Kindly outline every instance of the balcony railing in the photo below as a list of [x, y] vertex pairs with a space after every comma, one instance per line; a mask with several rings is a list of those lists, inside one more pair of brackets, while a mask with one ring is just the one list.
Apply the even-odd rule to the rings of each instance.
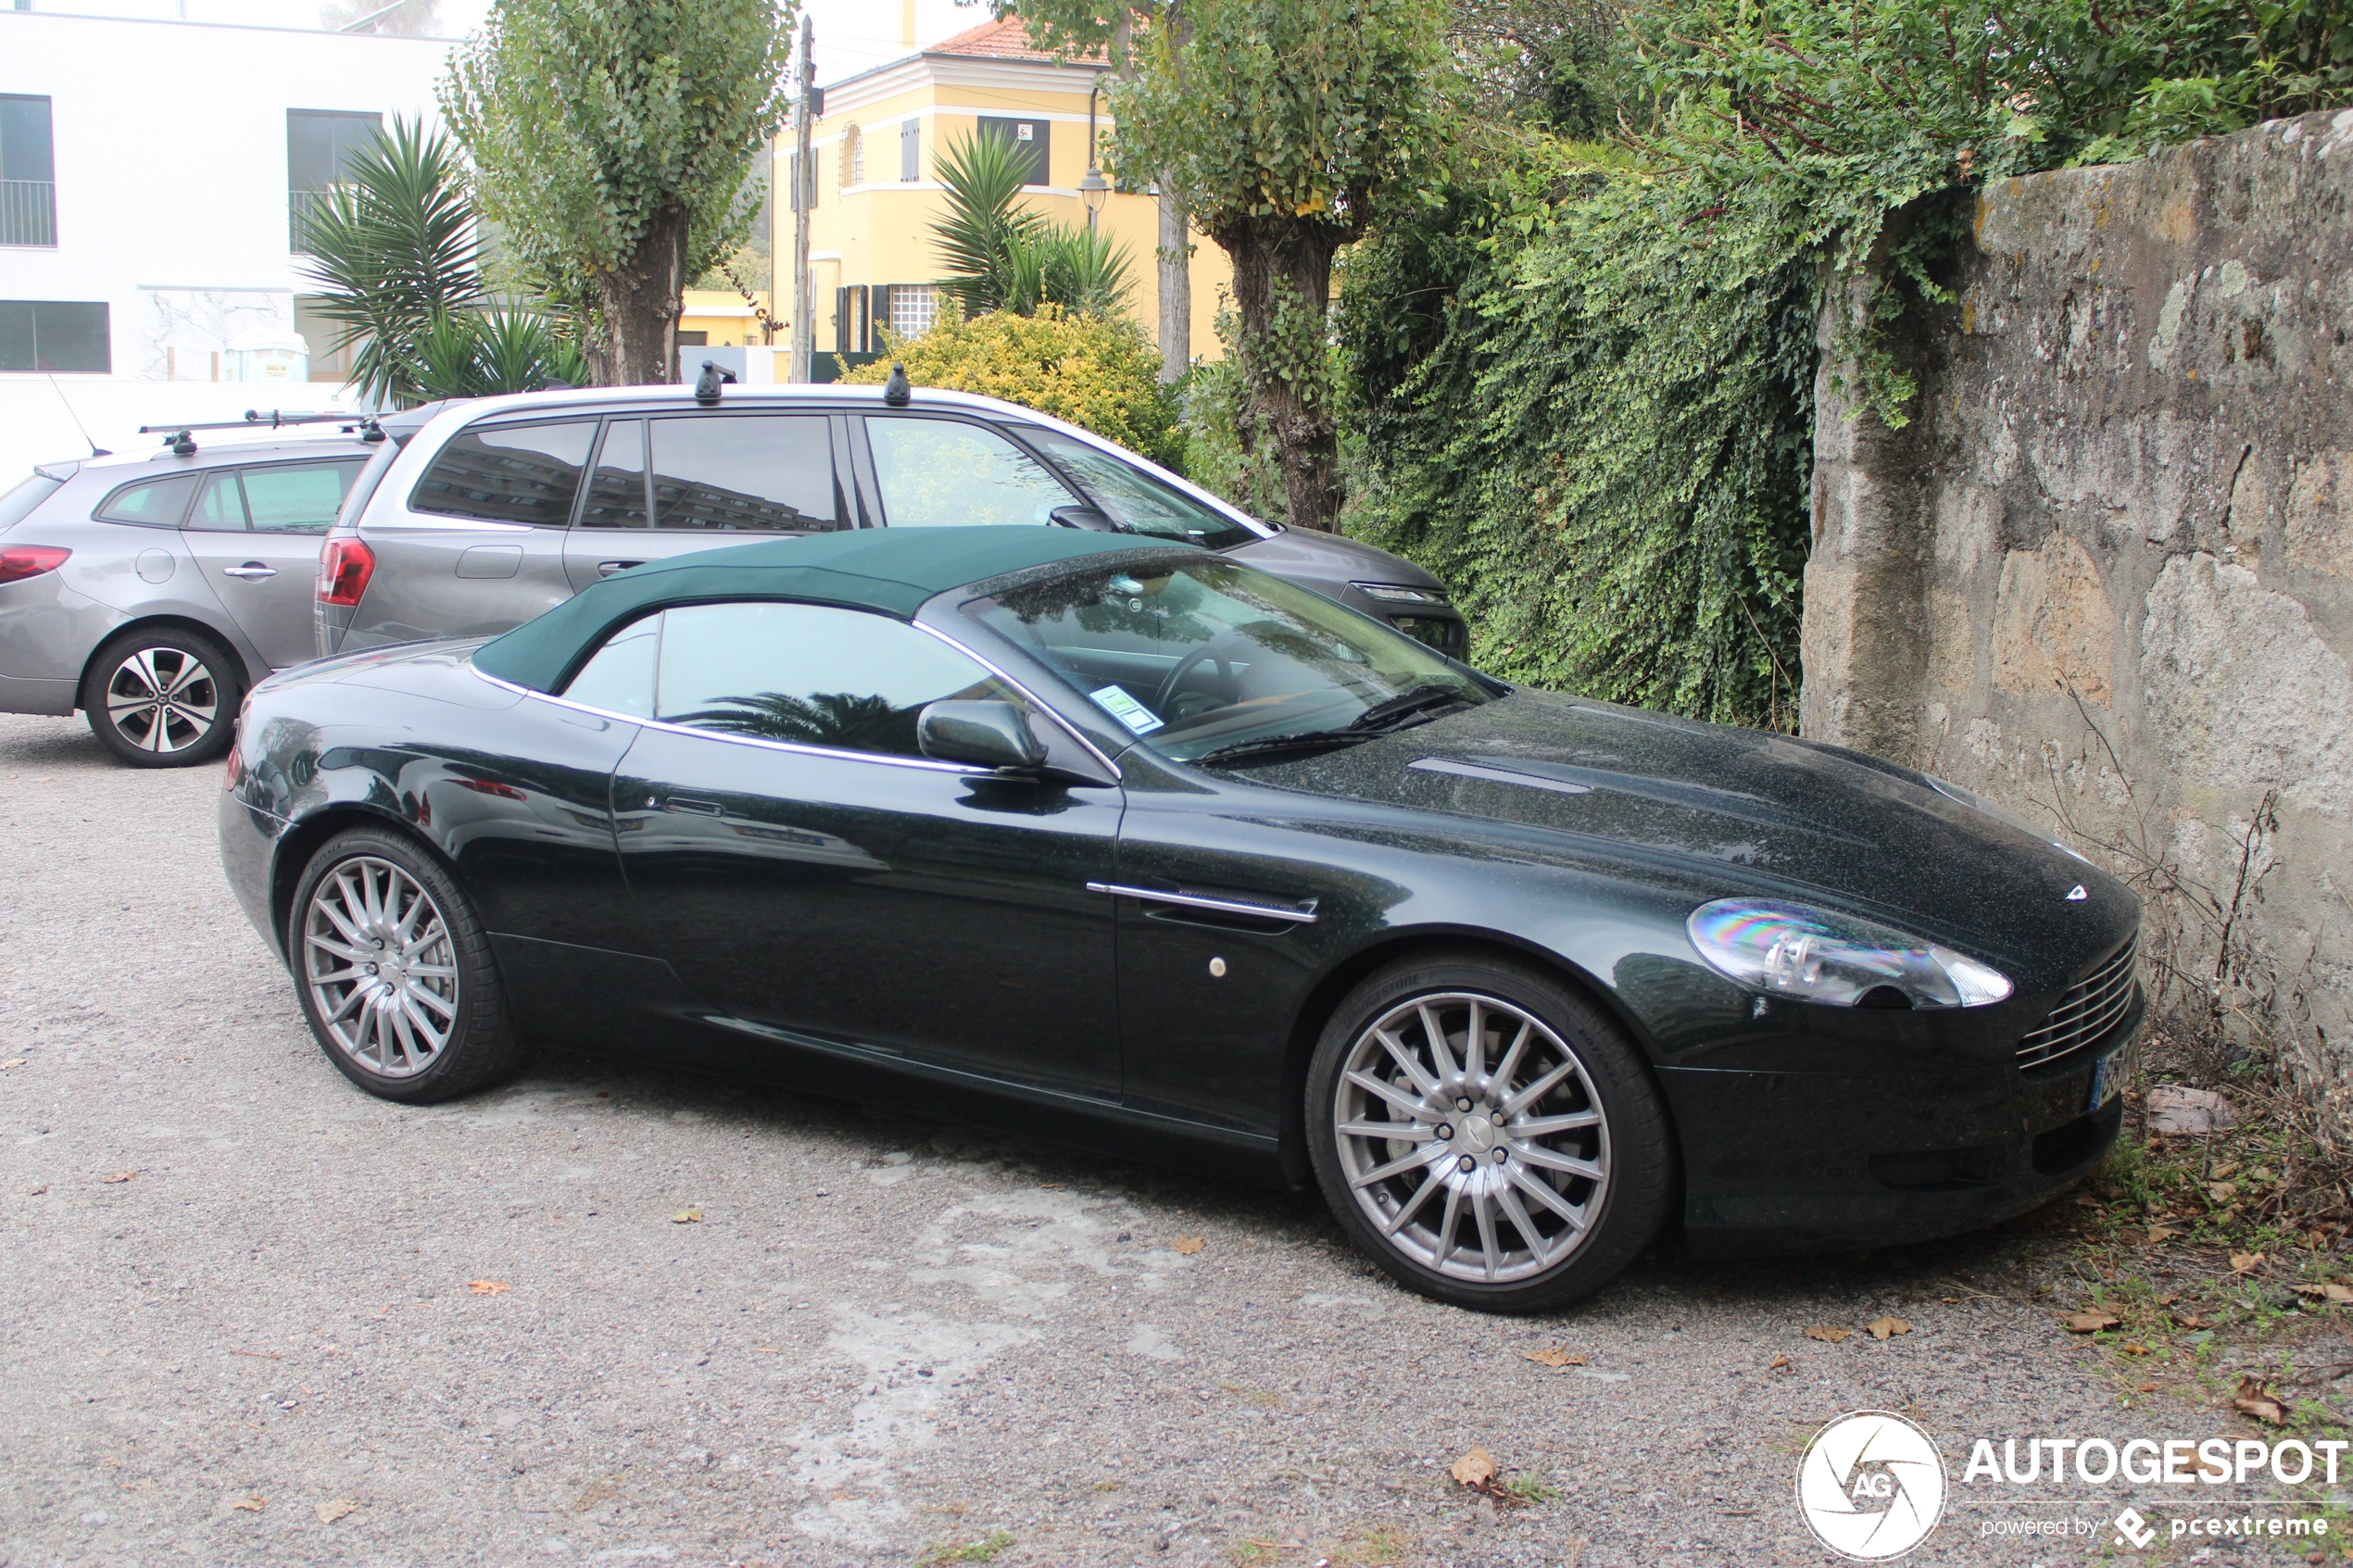
[[332, 191], [290, 191], [290, 250], [298, 255], [309, 254], [305, 231], [312, 216], [324, 210], [333, 194]]
[[0, 245], [54, 247], [57, 245], [54, 182], [14, 180], [0, 181]]

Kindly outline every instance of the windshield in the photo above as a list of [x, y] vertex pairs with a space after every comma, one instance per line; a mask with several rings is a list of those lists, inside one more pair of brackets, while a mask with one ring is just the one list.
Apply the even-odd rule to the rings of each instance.
[[1282, 737], [1321, 735], [1338, 744], [1491, 698], [1490, 689], [1418, 642], [1304, 589], [1226, 559], [1173, 554], [1076, 572], [969, 604], [963, 610], [1051, 668], [1154, 750], [1176, 760], [1223, 760], [1229, 750], [1276, 756]]
[[1059, 433], [1037, 432], [1033, 435], [1053, 458], [1089, 490], [1106, 515], [1130, 532], [1189, 542], [1221, 550], [1254, 540], [1261, 536], [1116, 457]]

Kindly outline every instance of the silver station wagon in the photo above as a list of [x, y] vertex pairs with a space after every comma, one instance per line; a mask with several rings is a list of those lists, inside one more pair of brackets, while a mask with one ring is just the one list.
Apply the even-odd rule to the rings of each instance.
[[604, 576], [681, 553], [761, 538], [879, 527], [1039, 524], [1183, 540], [1228, 555], [1378, 617], [1452, 657], [1465, 653], [1465, 625], [1437, 579], [1407, 561], [1348, 538], [1262, 523], [1103, 438], [1011, 403], [922, 388], [896, 396], [875, 386], [724, 387], [712, 395], [684, 385], [566, 390], [440, 405], [384, 421], [391, 435], [359, 480], [326, 543], [318, 581], [316, 652], [321, 657], [421, 639], [496, 634], [534, 618]]
[[319, 552], [342, 501], [381, 442], [327, 423], [317, 435], [276, 434], [267, 440], [183, 437], [152, 452], [45, 464], [0, 497], [0, 712], [66, 715], [82, 709], [98, 739], [119, 759], [135, 766], [191, 765], [215, 759], [228, 745], [244, 693], [271, 672], [314, 658], [313, 608]]

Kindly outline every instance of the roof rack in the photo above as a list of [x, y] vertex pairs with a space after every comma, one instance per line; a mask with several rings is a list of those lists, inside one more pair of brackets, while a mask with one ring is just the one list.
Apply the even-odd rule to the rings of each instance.
[[242, 420], [138, 427], [138, 433], [163, 433], [175, 455], [189, 456], [198, 449], [192, 432], [239, 429], [275, 429], [301, 425], [330, 423], [360, 433], [363, 442], [379, 443], [385, 439], [376, 415], [360, 413], [262, 411], [247, 409]]

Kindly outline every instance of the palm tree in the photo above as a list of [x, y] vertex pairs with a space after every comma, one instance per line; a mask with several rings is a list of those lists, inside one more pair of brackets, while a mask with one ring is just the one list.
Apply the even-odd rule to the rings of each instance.
[[943, 150], [938, 161], [939, 179], [948, 191], [947, 214], [933, 225], [934, 240], [950, 272], [938, 285], [971, 317], [1003, 308], [1027, 317], [1044, 303], [1095, 315], [1124, 307], [1130, 293], [1128, 249], [1086, 230], [1057, 223], [1017, 206], [1031, 163], [1011, 139], [993, 133], [967, 137]]
[[673, 722], [789, 743], [839, 748], [912, 752], [917, 708], [896, 709], [886, 697], [838, 693], [801, 696], [770, 691], [751, 696], [720, 697], [717, 702], [725, 705], [681, 716]]

